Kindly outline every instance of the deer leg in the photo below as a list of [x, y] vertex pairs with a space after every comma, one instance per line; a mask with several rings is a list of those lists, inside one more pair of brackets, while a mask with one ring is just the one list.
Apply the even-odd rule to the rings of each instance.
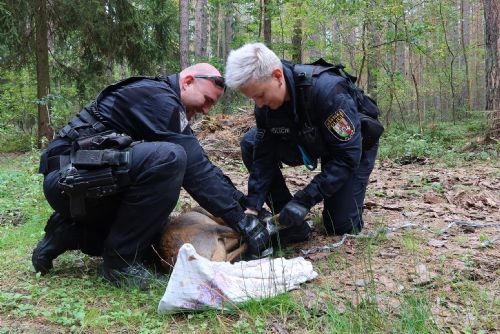
[[246, 252], [247, 248], [247, 246], [246, 244], [242, 244], [240, 247], [233, 251], [227, 254], [226, 259], [227, 261], [232, 262], [233, 262], [242, 256], [242, 254]]

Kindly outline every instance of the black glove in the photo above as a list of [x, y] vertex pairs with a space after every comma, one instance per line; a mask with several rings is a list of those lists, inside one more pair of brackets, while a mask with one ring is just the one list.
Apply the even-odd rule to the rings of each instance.
[[304, 220], [310, 209], [295, 199], [291, 199], [285, 206], [281, 211], [279, 215], [279, 224], [283, 227], [300, 225]]
[[266, 250], [270, 247], [270, 237], [269, 233], [263, 224], [259, 221], [258, 217], [254, 215], [246, 214], [244, 218], [238, 223], [238, 227], [246, 242], [248, 247], [247, 252], [248, 256], [254, 256], [258, 257]]

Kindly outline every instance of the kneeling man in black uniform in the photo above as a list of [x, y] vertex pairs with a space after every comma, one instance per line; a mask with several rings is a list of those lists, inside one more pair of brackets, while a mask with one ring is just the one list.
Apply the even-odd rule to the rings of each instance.
[[210, 162], [187, 122], [196, 113], [206, 114], [223, 94], [225, 89], [224, 79], [214, 66], [203, 63], [194, 65], [176, 74], [166, 77], [132, 77], [105, 88], [96, 99], [82, 109], [56, 136], [41, 156], [40, 171], [44, 176], [43, 188], [46, 199], [54, 210], [45, 227], [45, 235], [33, 251], [32, 262], [36, 271], [45, 274], [53, 267], [52, 261], [65, 251], [78, 249], [89, 255], [103, 256], [102, 277], [116, 285], [132, 284], [144, 289], [148, 287], [149, 275], [142, 265], [143, 259], [176, 205], [182, 187], [203, 207], [241, 233], [248, 245], [249, 253], [258, 256], [267, 246], [270, 237], [264, 226], [256, 219], [246, 216], [238, 200], [241, 196], [221, 170]]

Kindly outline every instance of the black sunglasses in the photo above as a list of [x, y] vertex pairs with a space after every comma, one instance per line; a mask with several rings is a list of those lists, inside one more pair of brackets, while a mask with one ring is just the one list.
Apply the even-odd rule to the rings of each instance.
[[225, 81], [224, 77], [220, 76], [212, 75], [205, 75], [199, 74], [197, 75], [193, 75], [194, 78], [201, 78], [209, 80], [215, 84], [217, 86], [221, 88], [225, 91], [226, 88]]

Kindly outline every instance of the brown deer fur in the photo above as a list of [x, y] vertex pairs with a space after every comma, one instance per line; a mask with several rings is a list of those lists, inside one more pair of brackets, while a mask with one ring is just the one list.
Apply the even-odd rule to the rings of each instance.
[[189, 243], [193, 245], [199, 255], [213, 261], [234, 261], [240, 257], [246, 250], [246, 245], [240, 243], [241, 236], [236, 231], [225, 225], [223, 221], [219, 218], [214, 217], [204, 209], [198, 207], [191, 210], [180, 215], [168, 223], [162, 233], [159, 248], [159, 254], [162, 259], [161, 263], [165, 269], [170, 270], [175, 263], [179, 249], [185, 243]]

